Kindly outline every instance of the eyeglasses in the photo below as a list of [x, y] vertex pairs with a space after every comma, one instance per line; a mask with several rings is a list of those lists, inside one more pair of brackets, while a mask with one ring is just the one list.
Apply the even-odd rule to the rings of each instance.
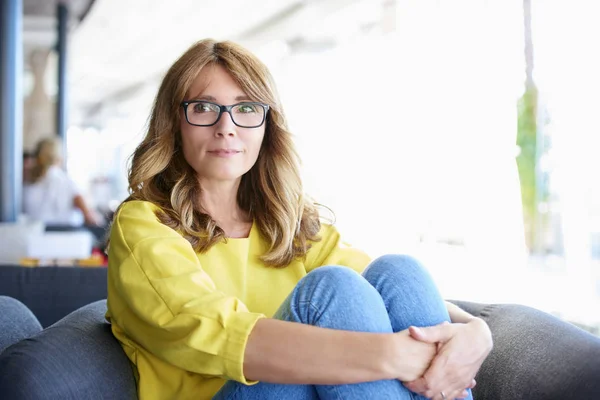
[[217, 123], [224, 112], [230, 113], [234, 125], [245, 128], [256, 128], [261, 126], [265, 121], [267, 112], [269, 109], [269, 105], [258, 102], [244, 102], [231, 105], [221, 105], [207, 101], [198, 101], [185, 101], [181, 103], [185, 113], [186, 120], [190, 125], [206, 127], [215, 125]]

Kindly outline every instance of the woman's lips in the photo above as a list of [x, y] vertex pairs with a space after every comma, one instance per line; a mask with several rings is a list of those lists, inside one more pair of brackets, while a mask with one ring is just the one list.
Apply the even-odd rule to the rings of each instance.
[[208, 153], [218, 157], [221, 157], [226, 158], [234, 156], [240, 153], [242, 151], [227, 149], [216, 149], [218, 150], [214, 150], [208, 151]]

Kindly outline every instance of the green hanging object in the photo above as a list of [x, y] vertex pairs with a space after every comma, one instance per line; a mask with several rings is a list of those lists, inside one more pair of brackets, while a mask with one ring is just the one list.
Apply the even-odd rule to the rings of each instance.
[[520, 182], [526, 243], [530, 251], [535, 250], [537, 233], [536, 228], [537, 208], [536, 204], [537, 200], [536, 172], [537, 154], [537, 121], [538, 91], [534, 84], [526, 89], [526, 90], [518, 102], [518, 120], [517, 143], [520, 150], [517, 160], [517, 164]]

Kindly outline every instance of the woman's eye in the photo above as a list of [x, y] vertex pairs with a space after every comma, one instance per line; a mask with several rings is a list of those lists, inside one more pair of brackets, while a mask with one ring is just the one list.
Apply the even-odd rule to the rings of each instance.
[[202, 103], [197, 103], [194, 105], [194, 109], [193, 109], [195, 113], [203, 113], [210, 112], [214, 111], [210, 104]]
[[255, 113], [257, 112], [256, 107], [257, 106], [249, 104], [246, 104], [238, 106], [238, 112], [243, 113]]

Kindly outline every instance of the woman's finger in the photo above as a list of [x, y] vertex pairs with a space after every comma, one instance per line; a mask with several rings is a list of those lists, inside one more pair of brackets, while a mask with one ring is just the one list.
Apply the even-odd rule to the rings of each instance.
[[435, 326], [425, 327], [421, 327], [409, 326], [409, 332], [412, 338], [419, 341], [430, 343], [446, 342], [446, 341], [450, 340], [454, 333], [454, 329], [450, 323], [446, 322]]
[[451, 390], [443, 392], [446, 394], [446, 400], [462, 399], [467, 398], [469, 394], [467, 390], [465, 389], [463, 390], [453, 391]]

